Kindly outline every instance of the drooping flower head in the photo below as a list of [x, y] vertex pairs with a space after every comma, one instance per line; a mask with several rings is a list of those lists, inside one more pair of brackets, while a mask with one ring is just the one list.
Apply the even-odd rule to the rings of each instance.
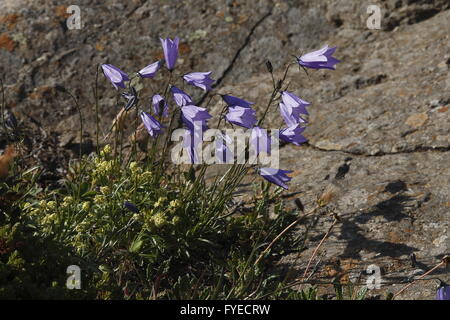
[[194, 130], [197, 126], [201, 127], [203, 131], [208, 129], [207, 124], [207, 120], [213, 117], [207, 112], [205, 108], [200, 107], [192, 105], [186, 105], [181, 108], [182, 113], [181, 115], [183, 123], [191, 130]]
[[281, 96], [282, 98], [283, 103], [289, 108], [291, 114], [295, 116], [299, 116], [301, 114], [308, 115], [308, 112], [306, 108], [308, 106], [312, 104], [302, 99], [296, 95], [287, 91], [283, 91]]
[[139, 76], [143, 78], [153, 78], [156, 74], [160, 67], [160, 61], [158, 61], [156, 62], [151, 64], [142, 69], [138, 72]]
[[249, 108], [254, 104], [253, 102], [249, 102], [245, 100], [229, 95], [221, 95], [222, 98], [229, 107], [240, 106], [240, 107]]
[[175, 37], [174, 41], [169, 38], [164, 39], [160, 38], [161, 43], [163, 48], [166, 65], [169, 71], [174, 69], [177, 60], [178, 54], [179, 37]]
[[139, 211], [139, 209], [132, 203], [128, 201], [125, 201], [124, 203], [124, 207], [130, 211], [134, 213], [138, 213]]
[[102, 64], [102, 69], [105, 76], [113, 85], [117, 90], [119, 88], [117, 87], [125, 88], [125, 84], [124, 83], [125, 81], [129, 81], [129, 78], [127, 74], [118, 68], [110, 64]]
[[[152, 97], [152, 101], [153, 109], [156, 115], [160, 115], [160, 114], [164, 117], [168, 117], [168, 105], [167, 103], [161, 95], [157, 94], [156, 94]], [[162, 106], [162, 111], [161, 109]]]
[[228, 108], [228, 112], [225, 116], [226, 120], [231, 123], [240, 126], [247, 128], [251, 128], [255, 125], [257, 121], [256, 116], [256, 111], [250, 108], [243, 107], [237, 106], [233, 106], [235, 107], [230, 107]]
[[142, 111], [140, 114], [142, 121], [150, 136], [154, 137], [162, 131], [162, 126], [154, 117], [147, 113]]
[[134, 87], [131, 87], [129, 92], [124, 92], [121, 94], [127, 101], [127, 103], [124, 108], [126, 112], [127, 111], [131, 109], [131, 108], [137, 104], [139, 100], [137, 92]]
[[301, 127], [301, 124], [295, 124], [287, 128], [280, 130], [279, 137], [282, 140], [289, 143], [292, 143], [298, 146], [307, 141], [307, 140], [302, 134], [306, 128], [305, 127]]
[[270, 154], [271, 142], [270, 138], [266, 129], [263, 129], [257, 126], [254, 126], [251, 132], [250, 139], [250, 144], [257, 156], [261, 151]]
[[210, 76], [212, 72], [195, 72], [184, 75], [183, 78], [187, 83], [191, 85], [196, 86], [206, 91], [211, 90], [211, 86], [214, 82], [215, 81], [208, 76]]
[[330, 48], [326, 44], [322, 49], [305, 54], [298, 58], [297, 56], [297, 61], [299, 65], [307, 68], [316, 69], [328, 69], [335, 70], [335, 65], [341, 61], [336, 59], [332, 55], [335, 51], [337, 47]]
[[174, 99], [177, 105], [181, 107], [188, 105], [192, 103], [192, 98], [182, 90], [174, 86], [171, 86], [170, 89], [172, 93]]
[[268, 181], [277, 185], [287, 190], [288, 188], [285, 182], [289, 182], [292, 178], [289, 177], [285, 174], [292, 173], [293, 171], [277, 169], [273, 168], [261, 168], [257, 171], [262, 177]]
[[280, 113], [288, 127], [301, 123], [307, 123], [307, 121], [301, 117], [297, 110], [295, 111], [290, 107], [283, 102], [280, 102], [279, 105], [280, 109]]
[[437, 293], [436, 299], [439, 300], [450, 300], [450, 286], [445, 285], [438, 288]]

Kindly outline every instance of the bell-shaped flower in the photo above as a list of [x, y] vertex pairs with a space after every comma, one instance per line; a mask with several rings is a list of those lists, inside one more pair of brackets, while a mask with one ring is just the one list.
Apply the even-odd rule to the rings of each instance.
[[150, 136], [154, 137], [162, 131], [162, 125], [153, 117], [149, 114], [145, 112], [142, 111], [140, 115], [143, 123], [148, 132]]
[[181, 107], [188, 105], [192, 103], [192, 98], [182, 90], [176, 87], [172, 86], [171, 85], [170, 89], [172, 93], [174, 99], [177, 105]]
[[280, 113], [288, 127], [292, 126], [299, 123], [307, 123], [307, 121], [301, 117], [297, 110], [295, 111], [290, 107], [283, 102], [280, 102], [279, 105], [280, 109]]
[[437, 293], [436, 299], [439, 300], [450, 300], [450, 286], [446, 285], [445, 285], [438, 288]]
[[233, 106], [235, 107], [230, 107], [228, 108], [228, 112], [225, 116], [226, 120], [231, 123], [240, 126], [247, 128], [252, 128], [255, 124], [257, 122], [256, 115], [256, 111], [250, 108], [243, 107], [237, 106]]
[[300, 57], [297, 57], [297, 61], [300, 66], [313, 69], [328, 69], [335, 70], [335, 65], [341, 61], [336, 59], [332, 55], [335, 51], [337, 47], [329, 48], [327, 44], [322, 49], [305, 54]]
[[284, 129], [280, 130], [279, 134], [279, 138], [284, 141], [290, 143], [292, 143], [296, 145], [300, 145], [308, 140], [302, 135], [303, 131], [304, 133], [305, 127], [301, 127], [301, 124], [295, 124], [291, 126]]
[[173, 41], [169, 38], [164, 39], [160, 38], [161, 43], [163, 48], [166, 65], [169, 71], [174, 69], [177, 59], [178, 55], [178, 51], [179, 39], [177, 36]]
[[307, 111], [306, 107], [312, 104], [302, 99], [296, 95], [292, 93], [285, 91], [283, 91], [281, 96], [282, 100], [282, 101], [288, 108], [291, 114], [295, 116], [299, 116], [301, 114], [308, 115], [308, 111]]
[[206, 91], [211, 90], [211, 86], [214, 82], [215, 81], [208, 76], [210, 76], [212, 72], [195, 72], [184, 75], [183, 78], [187, 83], [191, 85], [196, 86]]
[[168, 117], [168, 105], [167, 103], [161, 95], [157, 94], [156, 94], [152, 97], [152, 101], [153, 109], [156, 115], [161, 115], [164, 117]]
[[289, 177], [285, 174], [292, 173], [293, 171], [277, 169], [273, 168], [261, 168], [257, 171], [262, 177], [268, 181], [277, 185], [285, 189], [288, 189], [286, 182], [289, 182], [292, 178]]
[[261, 151], [270, 154], [271, 142], [270, 138], [266, 129], [263, 129], [257, 126], [256, 126], [252, 129], [249, 142], [253, 150], [255, 151], [256, 155], [258, 155]]
[[254, 104], [253, 102], [249, 102], [245, 100], [229, 95], [221, 95], [222, 98], [229, 107], [240, 106], [240, 107], [249, 108]]
[[139, 76], [143, 78], [153, 78], [156, 74], [160, 67], [160, 61], [158, 61], [156, 62], [151, 64], [142, 69], [138, 72]]
[[125, 81], [129, 81], [129, 78], [127, 74], [118, 68], [110, 64], [102, 64], [102, 69], [105, 76], [113, 85], [117, 90], [119, 88], [117, 87], [125, 88], [125, 84], [124, 83]]
[[198, 127], [201, 127], [203, 131], [208, 129], [207, 124], [207, 120], [213, 117], [207, 112], [205, 108], [200, 107], [192, 105], [186, 105], [181, 108], [182, 113], [181, 115], [183, 123], [190, 129], [193, 130]]

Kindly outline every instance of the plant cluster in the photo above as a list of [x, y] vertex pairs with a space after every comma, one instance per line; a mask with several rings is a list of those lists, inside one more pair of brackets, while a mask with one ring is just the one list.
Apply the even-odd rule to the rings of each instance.
[[[209, 72], [195, 72], [176, 77], [175, 72], [179, 40], [161, 39], [165, 60], [152, 63], [132, 76], [109, 63], [101, 66], [106, 77], [116, 89], [126, 89], [119, 94], [126, 102], [112, 125], [114, 139], [96, 152], [72, 162], [63, 187], [52, 190], [38, 185], [39, 168], [9, 167], [5, 170], [9, 176], [0, 187], [0, 296], [5, 298], [54, 297], [112, 299], [172, 299], [317, 298], [315, 288], [299, 293], [287, 286], [288, 276], [274, 271], [272, 262], [288, 252], [303, 249], [305, 235], [285, 232], [286, 228], [298, 220], [303, 208], [287, 210], [281, 198], [282, 191], [287, 188], [290, 170], [234, 164], [228, 166], [226, 172], [207, 182], [205, 175], [208, 165], [195, 165], [198, 154], [195, 135], [206, 130], [211, 116], [206, 107], [196, 106], [191, 96], [175, 85], [178, 80], [206, 91], [213, 89], [214, 83]], [[219, 126], [222, 121], [251, 130], [250, 142], [257, 152], [270, 153], [271, 142], [262, 126], [271, 107], [278, 101], [280, 114], [287, 125], [278, 135], [282, 141], [299, 145], [307, 140], [302, 136], [307, 120], [307, 102], [284, 88], [289, 65], [282, 79], [274, 81], [272, 64], [268, 61], [267, 66], [273, 78], [273, 90], [267, 106], [258, 121], [252, 102], [227, 94], [215, 94], [226, 103], [219, 117]], [[185, 129], [184, 145], [193, 163], [186, 168], [172, 164], [167, 159], [171, 134], [181, 124]], [[332, 57], [335, 49], [325, 48], [299, 57], [295, 63], [304, 68], [333, 69], [338, 60]], [[151, 111], [141, 104], [145, 100], [133, 81], [153, 78], [165, 63], [168, 76], [166, 86], [151, 93]], [[255, 168], [257, 173], [265, 179], [260, 184], [254, 183], [255, 192], [242, 201], [238, 200], [236, 193], [251, 168]], [[132, 150], [127, 158], [123, 152], [124, 123], [133, 108], [135, 112]], [[82, 271], [82, 290], [67, 290], [65, 268], [75, 263]], [[215, 150], [222, 160], [230, 152], [225, 134], [221, 134], [222, 139]], [[69, 94], [77, 101], [64, 87], [58, 86], [58, 90]], [[140, 143], [139, 137], [142, 131], [148, 133]], [[97, 85], [94, 90], [98, 112]], [[83, 138], [82, 121], [79, 138]], [[271, 183], [281, 188], [271, 189]]]

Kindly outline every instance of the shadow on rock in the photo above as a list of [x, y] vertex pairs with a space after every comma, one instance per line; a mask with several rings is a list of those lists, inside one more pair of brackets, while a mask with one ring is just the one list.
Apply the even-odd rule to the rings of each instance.
[[342, 258], [354, 258], [358, 259], [362, 258], [360, 251], [372, 252], [377, 254], [378, 257], [389, 257], [393, 258], [411, 254], [415, 251], [419, 251], [418, 249], [404, 244], [378, 240], [368, 238], [362, 234], [364, 230], [358, 226], [356, 222], [347, 220], [342, 222], [341, 234], [337, 238], [346, 241], [346, 247], [344, 251], [340, 256]]

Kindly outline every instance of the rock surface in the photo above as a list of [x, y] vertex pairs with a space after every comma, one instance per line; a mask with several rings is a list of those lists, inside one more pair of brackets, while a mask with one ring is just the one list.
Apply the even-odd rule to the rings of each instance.
[[[447, 0], [378, 0], [382, 15], [381, 30], [369, 30], [366, 25], [368, 5], [374, 1], [312, 1], [242, 1], [122, 1], [80, 1], [82, 29], [68, 31], [66, 6], [57, 1], [3, 0], [0, 21], [0, 70], [7, 89], [8, 107], [22, 120], [32, 120], [58, 135], [60, 148], [71, 148], [77, 141], [79, 123], [76, 109], [69, 96], [54, 89], [55, 84], [63, 85], [78, 96], [83, 111], [87, 138], [95, 139], [95, 111], [92, 92], [98, 63], [111, 63], [131, 73], [161, 58], [159, 37], [181, 37], [179, 73], [211, 70], [219, 83], [218, 92], [228, 92], [256, 103], [255, 107], [261, 115], [271, 92], [272, 80], [265, 67], [265, 60], [271, 60], [278, 78], [282, 76], [285, 65], [293, 60], [292, 56], [327, 44], [339, 47], [335, 56], [342, 61], [336, 71], [322, 70], [310, 73], [309, 77], [295, 66], [288, 74], [289, 89], [312, 103], [306, 135], [310, 143], [300, 147], [287, 145], [281, 149], [281, 168], [296, 170], [290, 186], [291, 198], [300, 197], [308, 209], [314, 206], [314, 201], [328, 185], [333, 185], [337, 191], [332, 206], [341, 219], [320, 251], [315, 277], [326, 281], [350, 271], [352, 277], [362, 272], [363, 285], [368, 276], [364, 272], [370, 264], [379, 265], [382, 273], [382, 289], [370, 291], [369, 295], [379, 295], [398, 290], [407, 282], [437, 264], [444, 255], [450, 253], [450, 38], [449, 32], [450, 4]], [[318, 225], [300, 258], [288, 255], [281, 263], [297, 268], [301, 277], [312, 252], [333, 221], [329, 215], [321, 213]], [[101, 125], [104, 135], [120, 108], [116, 102], [116, 92], [100, 73], [99, 80]], [[398, 298], [434, 299], [437, 285], [433, 280], [419, 281]], [[281, 124], [275, 105], [265, 121], [265, 127], [278, 128]], [[428, 277], [450, 282], [450, 269], [441, 268]], [[339, 167], [345, 163], [350, 167], [342, 179], [334, 179]], [[414, 252], [418, 262], [412, 266], [410, 256]], [[161, 86], [163, 79], [158, 76], [152, 83]], [[215, 113], [221, 107], [213, 103], [209, 108]], [[197, 100], [201, 97], [201, 91], [191, 90]]]

